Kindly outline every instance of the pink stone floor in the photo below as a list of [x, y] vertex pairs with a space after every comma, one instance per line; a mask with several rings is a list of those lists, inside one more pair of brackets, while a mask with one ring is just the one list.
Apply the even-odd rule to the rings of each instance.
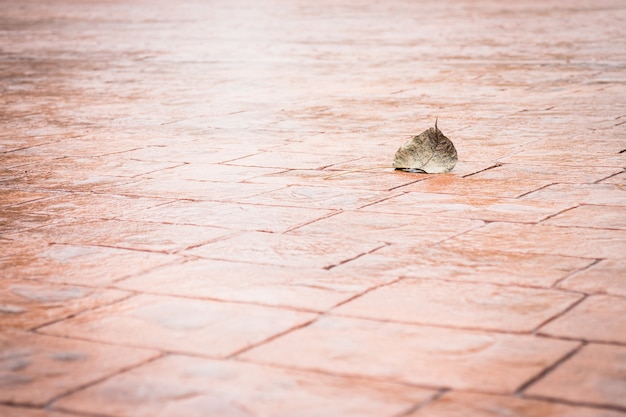
[[[0, 0], [0, 417], [244, 417], [626, 417], [626, 1], [383, 0]], [[390, 167], [396, 149], [407, 139], [434, 125], [436, 118], [440, 129], [456, 143], [460, 161], [450, 174], [431, 175], [394, 172]]]

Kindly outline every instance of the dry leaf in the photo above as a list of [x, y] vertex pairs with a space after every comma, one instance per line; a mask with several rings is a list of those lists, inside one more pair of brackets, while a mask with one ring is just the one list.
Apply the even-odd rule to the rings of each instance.
[[443, 173], [451, 171], [458, 161], [457, 152], [453, 144], [437, 127], [437, 121], [434, 128], [430, 128], [403, 144], [396, 152], [393, 165], [396, 169], [414, 172], [423, 172], [432, 174], [437, 173]]

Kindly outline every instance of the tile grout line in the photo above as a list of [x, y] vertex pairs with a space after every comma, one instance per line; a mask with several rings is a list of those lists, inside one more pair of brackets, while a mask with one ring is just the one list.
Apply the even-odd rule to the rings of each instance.
[[521, 385], [518, 388], [514, 393], [514, 395], [523, 396], [523, 392], [532, 385], [550, 373], [562, 364], [571, 358], [583, 348], [586, 344], [586, 342], [581, 342], [580, 344], [555, 361], [552, 365], [550, 365], [543, 369], [537, 374], [529, 379]]

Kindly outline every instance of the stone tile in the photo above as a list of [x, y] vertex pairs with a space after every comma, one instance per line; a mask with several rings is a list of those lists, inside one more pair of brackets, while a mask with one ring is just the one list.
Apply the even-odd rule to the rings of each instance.
[[570, 166], [560, 165], [558, 166], [546, 164], [542, 165], [524, 164], [514, 164], [506, 163], [494, 168], [472, 175], [472, 178], [481, 179], [506, 180], [513, 178], [521, 178], [542, 181], [549, 181], [552, 183], [592, 183], [603, 179], [620, 171], [620, 168], [599, 166]]
[[258, 231], [278, 233], [282, 233], [292, 228], [330, 215], [334, 211], [328, 210], [298, 208], [290, 207], [227, 203], [200, 201], [177, 201], [170, 204], [161, 205], [152, 209], [119, 216], [125, 220], [180, 224], [221, 227], [236, 230]]
[[573, 275], [560, 283], [558, 287], [589, 293], [603, 293], [621, 296], [626, 296], [626, 282], [623, 278], [626, 274], [626, 262], [618, 259], [612, 260], [603, 260], [590, 268]]
[[426, 193], [447, 194], [458, 196], [504, 197], [511, 198], [515, 198], [519, 196], [546, 186], [552, 183], [552, 180], [542, 179], [530, 179], [522, 177], [508, 177], [504, 179], [478, 178], [473, 176], [466, 178], [450, 174], [445, 174], [431, 177], [425, 180], [403, 187], [402, 191], [409, 191]]
[[453, 392], [447, 394], [413, 413], [409, 414], [410, 417], [482, 417], [505, 416], [528, 417], [621, 417], [624, 413], [603, 409], [575, 406], [546, 401], [527, 399], [511, 396], [502, 396], [467, 393]]
[[116, 287], [147, 293], [254, 303], [317, 311], [324, 311], [349, 298], [370, 288], [395, 279], [389, 278], [336, 273], [330, 270], [295, 267], [282, 267], [210, 260], [195, 260], [184, 263], [178, 263], [153, 270], [144, 274], [136, 275], [116, 283]]
[[583, 228], [563, 227], [548, 225], [537, 225], [506, 223], [491, 223], [482, 228], [473, 230], [445, 242], [441, 247], [468, 248], [475, 250], [515, 251], [517, 252], [547, 254], [589, 258], [622, 258], [626, 250], [626, 232], [621, 230], [604, 230]]
[[41, 408], [30, 408], [10, 406], [6, 406], [0, 405], [0, 414], [4, 417], [71, 417], [76, 415], [74, 414], [69, 414], [61, 412], [51, 411], [47, 409]]
[[0, 206], [2, 208], [16, 205], [31, 201], [40, 200], [49, 197], [53, 196], [56, 194], [48, 192], [30, 191], [12, 189], [3, 189], [0, 195]]
[[257, 177], [265, 175], [271, 175], [283, 171], [279, 169], [253, 167], [237, 166], [221, 164], [192, 163], [181, 165], [170, 169], [160, 170], [143, 176], [146, 177], [164, 179], [176, 179], [217, 182], [226, 182], [230, 183], [250, 180]]
[[[19, 242], [11, 241], [5, 244], [0, 244], [3, 255], [0, 255], [0, 267], [3, 279], [30, 279], [79, 285], [100, 286], [139, 272], [179, 260], [180, 258], [170, 255], [112, 248], [69, 245], [41, 245], [31, 242], [21, 242], [24, 247]], [[15, 245], [19, 249], [12, 249]]]
[[134, 160], [154, 162], [170, 162], [192, 164], [213, 164], [220, 163], [252, 155], [259, 152], [255, 149], [244, 148], [242, 149], [226, 149], [218, 147], [220, 145], [207, 146], [196, 142], [189, 146], [149, 146], [138, 149], [128, 150], [122, 154], [123, 157]]
[[337, 417], [352, 416], [395, 416], [404, 412], [415, 404], [428, 400], [435, 392], [418, 388], [360, 380], [305, 373], [230, 361], [219, 361], [173, 355], [117, 376], [87, 389], [57, 401], [53, 407], [76, 412], [93, 413], [106, 409], [108, 415], [136, 417], [145, 416], [239, 416], [250, 415], [270, 417], [319, 416]]
[[96, 289], [92, 288], [58, 284], [29, 280], [3, 279], [0, 283], [0, 328], [11, 328], [30, 329], [90, 309], [119, 300], [129, 295], [126, 291]]
[[172, 200], [134, 198], [112, 195], [105, 195], [90, 193], [71, 193], [58, 195], [52, 198], [31, 202], [8, 208], [7, 211], [22, 216], [29, 214], [44, 214], [49, 216], [53, 219], [62, 219], [67, 221], [77, 219], [109, 219], [126, 214], [128, 214], [171, 201]]
[[622, 206], [626, 205], [626, 189], [615, 184], [601, 184], [556, 184], [533, 192], [522, 197], [522, 201], [535, 201], [539, 202], [546, 201], [559, 201], [563, 203], [568, 203], [572, 205], [579, 205], [583, 204], [590, 205], [603, 205]]
[[620, 173], [622, 174], [612, 176], [601, 181], [600, 183], [605, 184], [614, 184], [619, 186], [623, 188], [623, 187], [626, 183], [626, 173]]
[[626, 221], [625, 208], [621, 206], [604, 206], [583, 205], [564, 212], [545, 221], [544, 223], [557, 225], [561, 226], [584, 227], [604, 229], [626, 229]]
[[334, 209], [352, 210], [383, 199], [397, 195], [397, 193], [383, 193], [374, 191], [355, 189], [349, 189], [337, 187], [288, 186], [288, 187], [241, 200], [239, 202], [269, 205], [286, 206], [303, 208]]
[[291, 232], [291, 234], [302, 236], [325, 237], [342, 236], [352, 236], [356, 239], [367, 241], [379, 241], [403, 243], [418, 242], [424, 246], [435, 244], [456, 235], [481, 226], [484, 222], [465, 219], [443, 218], [433, 221], [432, 217], [422, 216], [354, 211], [345, 211], [336, 215], [310, 223]]
[[545, 339], [527, 336], [457, 330], [335, 317], [328, 317], [243, 354], [242, 359], [292, 368], [315, 370], [340, 375], [360, 376], [432, 387], [447, 387], [455, 389], [467, 389], [498, 393], [512, 393], [526, 381], [576, 347], [576, 342]]
[[332, 310], [334, 314], [388, 321], [489, 330], [497, 330], [507, 332], [531, 332], [547, 320], [558, 315], [583, 296], [560, 291], [498, 286], [487, 284], [452, 282], [429, 279], [405, 279], [387, 286], [380, 287]]
[[553, 336], [604, 342], [609, 342], [626, 344], [626, 300], [620, 297], [601, 295], [595, 295], [587, 298], [573, 309], [540, 329], [541, 333]]
[[[69, 224], [48, 226], [34, 230], [28, 233], [28, 239], [41, 240], [50, 243], [73, 245], [92, 245], [113, 247], [127, 249], [172, 253], [205, 243], [234, 233], [226, 229], [204, 226], [178, 225], [171, 224], [110, 220], [98, 220], [96, 221], [86, 221]], [[18, 239], [23, 237], [24, 233], [7, 235], [7, 237]]]
[[260, 264], [306, 268], [329, 268], [374, 250], [385, 244], [379, 240], [366, 242], [358, 240], [346, 239], [340, 235], [331, 237], [300, 236], [286, 234], [282, 235], [258, 232], [246, 232], [230, 238], [217, 241], [186, 251], [185, 255], [192, 255], [210, 259], [235, 261]]
[[410, 192], [391, 198], [366, 207], [361, 210], [374, 212], [408, 214], [476, 219], [487, 221], [536, 222], [573, 206], [571, 203], [564, 203], [558, 200], [546, 201], [539, 202], [535, 201], [530, 202], [518, 199], [472, 196], [459, 196], [448, 194], [439, 194], [419, 192]]
[[626, 347], [594, 344], [584, 347], [576, 354], [543, 378], [525, 390], [525, 394], [530, 396], [571, 402], [575, 404], [585, 404], [618, 407], [622, 409], [626, 407], [626, 399], [623, 394], [626, 389], [626, 371], [623, 366], [626, 356]]
[[228, 162], [230, 165], [234, 165], [256, 167], [263, 167], [285, 169], [321, 169], [357, 158], [348, 156], [323, 155], [312, 153], [308, 153], [276, 151], [269, 151]]
[[233, 183], [187, 180], [175, 178], [153, 178], [109, 187], [99, 187], [96, 191], [104, 193], [120, 194], [130, 196], [172, 199], [185, 199], [207, 201], [238, 201], [253, 196], [281, 188], [280, 186], [268, 184], [237, 183], [236, 187]]
[[443, 279], [452, 281], [479, 282], [527, 287], [538, 287], [549, 288], [569, 275], [592, 264], [595, 260], [589, 259], [527, 253], [505, 252], [490, 250], [474, 250], [470, 248], [456, 248], [426, 247], [418, 243], [411, 244], [395, 244], [384, 247], [374, 253], [363, 256], [336, 267], [337, 272], [361, 276], [376, 275], [384, 275], [398, 277]]
[[398, 171], [394, 171], [393, 168], [372, 168], [372, 169], [354, 172], [348, 171], [322, 170], [290, 170], [261, 176], [253, 178], [248, 182], [279, 184], [287, 186], [295, 186], [326, 187], [369, 190], [380, 191], [386, 191], [401, 187], [423, 179], [415, 174]]
[[0, 346], [3, 360], [0, 369], [0, 379], [3, 383], [0, 392], [0, 401], [17, 405], [43, 405], [61, 395], [74, 390], [86, 384], [91, 383], [147, 361], [158, 356], [156, 352], [147, 350], [107, 345], [9, 330], [4, 330], [0, 336]]
[[176, 352], [182, 352], [213, 357], [225, 357], [313, 319], [316, 315], [308, 313], [259, 306], [153, 295], [140, 295], [124, 301], [76, 316], [76, 317], [41, 328], [42, 333], [66, 337], [78, 337], [95, 341]]

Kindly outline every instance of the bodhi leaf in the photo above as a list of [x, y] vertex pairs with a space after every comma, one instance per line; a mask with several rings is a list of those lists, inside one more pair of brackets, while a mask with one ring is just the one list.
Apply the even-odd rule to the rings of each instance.
[[451, 171], [458, 161], [457, 152], [453, 144], [437, 127], [437, 121], [434, 128], [430, 128], [405, 143], [397, 150], [393, 163], [394, 168], [411, 172], [423, 172], [432, 174], [437, 173], [443, 173]]

